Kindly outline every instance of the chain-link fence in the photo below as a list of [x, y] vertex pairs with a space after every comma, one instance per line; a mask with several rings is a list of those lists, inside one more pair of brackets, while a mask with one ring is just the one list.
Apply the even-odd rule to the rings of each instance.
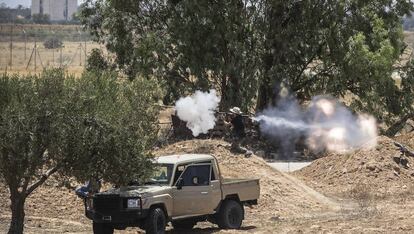
[[67, 69], [69, 73], [79, 74], [83, 71], [87, 57], [93, 48], [99, 48], [104, 50], [103, 46], [93, 42], [91, 37], [87, 32], [83, 31], [79, 25], [30, 25], [24, 24], [20, 25], [10, 24], [0, 24], [0, 67], [2, 71], [12, 72], [27, 73], [38, 72], [45, 68], [58, 67], [63, 67]]

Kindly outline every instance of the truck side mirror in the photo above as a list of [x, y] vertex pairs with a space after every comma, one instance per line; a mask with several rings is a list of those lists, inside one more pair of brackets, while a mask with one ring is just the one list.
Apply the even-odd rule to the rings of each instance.
[[183, 179], [181, 178], [179, 178], [176, 183], [176, 186], [178, 190], [181, 190], [183, 186]]

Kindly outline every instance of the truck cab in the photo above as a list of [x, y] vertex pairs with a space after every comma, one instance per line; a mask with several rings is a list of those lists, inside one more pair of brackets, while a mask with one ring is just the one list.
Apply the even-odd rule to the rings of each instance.
[[244, 210], [243, 205], [256, 205], [259, 197], [259, 179], [223, 179], [215, 156], [203, 154], [183, 154], [158, 157], [154, 160], [155, 168], [152, 178], [141, 184], [134, 184], [97, 193], [85, 199], [85, 208], [86, 216], [93, 221], [93, 227], [94, 233], [113, 233], [113, 229], [124, 229], [131, 226], [137, 226], [149, 233], [163, 233], [168, 222], [172, 223], [175, 230], [190, 230], [197, 222], [207, 220], [216, 224], [221, 228], [230, 229], [237, 229], [241, 227], [244, 216]]

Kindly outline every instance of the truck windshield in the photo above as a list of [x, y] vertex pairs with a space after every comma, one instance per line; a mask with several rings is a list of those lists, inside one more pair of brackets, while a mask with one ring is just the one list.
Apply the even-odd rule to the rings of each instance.
[[173, 168], [173, 164], [156, 164], [154, 170], [152, 177], [145, 183], [148, 184], [164, 184], [166, 185], [170, 183], [170, 180], [172, 176]]

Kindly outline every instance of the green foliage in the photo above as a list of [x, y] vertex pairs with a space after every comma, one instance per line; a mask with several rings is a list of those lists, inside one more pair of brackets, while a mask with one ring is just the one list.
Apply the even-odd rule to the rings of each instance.
[[300, 99], [308, 99], [315, 95], [322, 94], [329, 94], [338, 97], [355, 97], [351, 106], [356, 110], [361, 110], [374, 114], [379, 120], [388, 122], [407, 111], [411, 106], [399, 102], [406, 94], [400, 90], [391, 76], [394, 69], [393, 65], [397, 62], [404, 48], [402, 29], [400, 19], [414, 8], [410, 1], [396, 1], [338, 1], [334, 2], [314, 1], [270, 1], [265, 15], [267, 19], [262, 29], [266, 35], [263, 78], [259, 92], [258, 109], [265, 107], [272, 98], [272, 86], [276, 83], [285, 83], [295, 92]]
[[94, 71], [99, 72], [106, 71], [108, 70], [110, 66], [104, 56], [102, 50], [95, 48], [91, 50], [91, 52], [87, 59], [86, 71]]
[[50, 16], [46, 14], [33, 14], [32, 17], [32, 21], [36, 24], [49, 24], [51, 23], [50, 18]]
[[44, 44], [44, 47], [48, 49], [55, 49], [63, 47], [63, 43], [59, 38], [55, 37], [51, 37], [51, 38], [46, 39], [43, 44]]
[[157, 123], [158, 111], [152, 104], [158, 99], [158, 89], [155, 83], [142, 78], [138, 78], [131, 82], [123, 80], [118, 80], [116, 74], [110, 73], [103, 73], [100, 77], [93, 73], [86, 73], [83, 80], [72, 79], [75, 88], [69, 94], [71, 98], [68, 103], [71, 112], [65, 114], [75, 120], [82, 116], [80, 121], [71, 121], [67, 129], [69, 136], [61, 140], [68, 155], [65, 162], [68, 166], [64, 172], [76, 176], [83, 181], [93, 175], [94, 178], [101, 178], [116, 184], [123, 184], [134, 179], [145, 179], [151, 171], [150, 150], [156, 140], [158, 128]]
[[172, 14], [168, 29], [171, 36], [169, 44], [176, 46], [169, 49], [174, 55], [174, 61], [170, 61], [172, 65], [170, 69], [174, 71], [188, 71], [188, 75], [196, 76], [193, 85], [199, 89], [205, 90], [214, 87], [221, 93], [221, 109], [227, 109], [232, 106], [240, 106], [245, 112], [251, 106], [255, 96], [259, 77], [260, 55], [260, 39], [254, 27], [254, 20], [258, 17], [252, 6], [258, 1], [242, 1], [238, 0], [222, 1], [199, 1], [183, 0], [171, 6]]
[[0, 23], [28, 23], [31, 16], [31, 12], [30, 8], [26, 8], [20, 5], [16, 8], [11, 8], [7, 7], [7, 5], [2, 3], [0, 7]]
[[362, 110], [373, 114], [382, 121], [389, 122], [410, 111], [410, 104], [400, 101], [408, 97], [391, 78], [397, 62], [405, 47], [401, 23], [402, 17], [413, 10], [413, 3], [408, 0], [391, 0], [369, 1], [360, 0], [320, 1], [275, 0], [265, 1], [256, 0], [202, 1], [136, 1], [90, 0], [83, 5], [81, 13], [81, 22], [90, 29], [99, 42], [104, 43], [110, 51], [117, 55], [115, 63], [132, 79], [138, 74], [155, 78], [160, 81], [166, 91], [164, 102], [171, 103], [184, 94], [193, 90], [214, 88], [218, 90], [222, 97], [220, 106], [223, 110], [232, 105], [241, 106], [245, 111], [251, 109], [256, 102], [256, 112], [273, 103], [274, 97], [274, 88], [276, 84], [284, 83], [294, 92], [300, 100], [309, 100], [312, 96], [320, 94], [329, 94], [337, 97], [354, 96], [352, 106], [356, 110]]
[[138, 78], [131, 82], [117, 79], [116, 73], [84, 73], [81, 78], [66, 77], [61, 70], [44, 71], [39, 77], [24, 77], [4, 75], [0, 80], [0, 176], [11, 188], [26, 196], [32, 192], [37, 181], [41, 181], [43, 173], [53, 168], [59, 173], [84, 181], [93, 178], [102, 178], [109, 182], [122, 185], [132, 179], [143, 179], [151, 173], [151, 155], [149, 151], [156, 140], [158, 128], [157, 121], [158, 110], [150, 104], [159, 99], [158, 93], [159, 89], [155, 83], [146, 79]]
[[157, 138], [158, 126], [157, 122], [158, 110], [151, 104], [159, 100], [157, 84], [152, 81], [142, 78], [137, 78], [132, 82], [118, 79], [116, 73], [85, 73], [79, 78], [65, 76], [63, 70], [47, 70], [40, 75], [23, 77], [4, 74], [0, 79], [0, 180], [9, 187], [11, 203], [12, 218], [9, 233], [22, 233], [24, 225], [24, 205], [27, 197], [47, 180], [54, 173], [75, 178], [79, 181], [101, 178], [116, 185], [122, 185], [132, 180], [141, 181], [147, 178], [152, 172], [151, 155], [150, 151]]
[[109, 51], [116, 53], [116, 63], [130, 78], [134, 78], [137, 74], [155, 77], [163, 84], [167, 94], [164, 98], [164, 102], [171, 103], [186, 92], [198, 89], [206, 90], [212, 88], [218, 89], [222, 95], [222, 107], [226, 108], [233, 105], [240, 105], [246, 110], [254, 98], [259, 73], [258, 68], [260, 60], [257, 49], [258, 35], [254, 34], [252, 18], [253, 11], [249, 12], [251, 4], [242, 4], [237, 0], [221, 2], [213, 1], [196, 2], [192, 1], [123, 1], [121, 5], [116, 1], [87, 1], [82, 7], [81, 14], [81, 22], [91, 30], [98, 40], [106, 45]]

